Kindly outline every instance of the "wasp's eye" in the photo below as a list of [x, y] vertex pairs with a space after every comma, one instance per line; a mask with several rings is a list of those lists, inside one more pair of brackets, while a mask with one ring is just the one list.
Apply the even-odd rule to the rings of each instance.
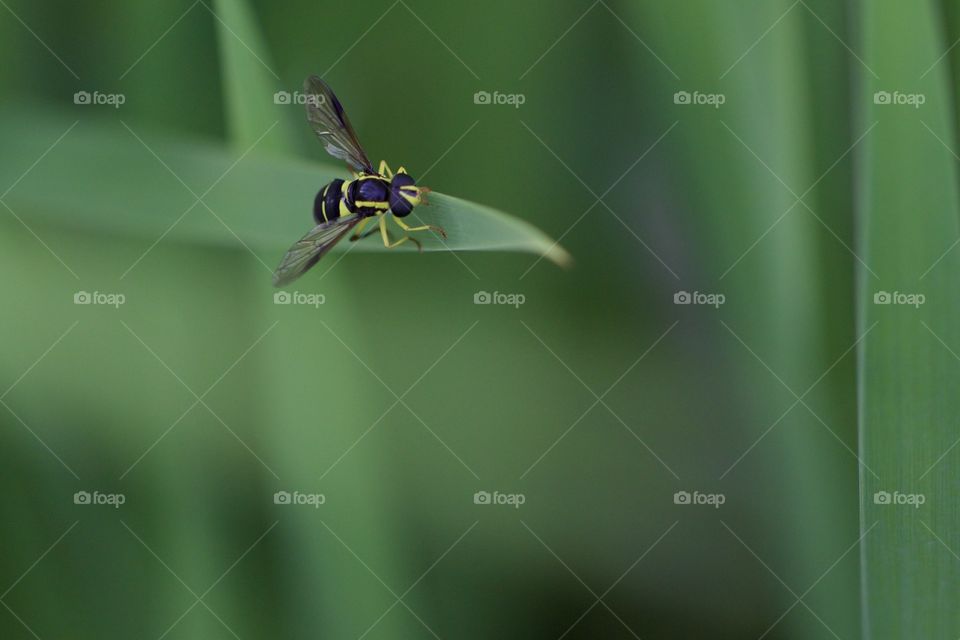
[[418, 195], [405, 190], [403, 191], [398, 190], [396, 191], [391, 191], [389, 203], [391, 212], [398, 217], [404, 217], [410, 214], [415, 205], [419, 203]]
[[415, 180], [408, 174], [404, 173], [396, 173], [392, 179], [391, 184], [391, 190], [399, 190], [400, 187], [407, 186], [411, 186], [415, 184]]
[[409, 215], [414, 207], [420, 202], [419, 191], [415, 185], [414, 179], [406, 173], [398, 173], [392, 178], [391, 185], [389, 203], [391, 212], [398, 217], [403, 217]]

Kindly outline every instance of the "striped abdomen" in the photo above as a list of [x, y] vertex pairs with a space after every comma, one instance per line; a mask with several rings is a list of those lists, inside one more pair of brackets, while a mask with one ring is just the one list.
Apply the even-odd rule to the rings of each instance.
[[369, 216], [389, 210], [390, 183], [381, 176], [364, 176], [346, 182], [336, 178], [317, 193], [314, 204], [314, 219], [319, 224], [353, 213]]
[[342, 196], [342, 186], [344, 181], [340, 179], [335, 179], [320, 190], [315, 198], [313, 213], [315, 221], [319, 224], [338, 218], [340, 215], [340, 203]]

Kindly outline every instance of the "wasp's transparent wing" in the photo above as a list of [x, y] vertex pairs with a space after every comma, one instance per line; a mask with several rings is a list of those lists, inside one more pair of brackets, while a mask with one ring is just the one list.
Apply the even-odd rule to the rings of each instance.
[[306, 109], [308, 121], [328, 153], [337, 158], [345, 161], [356, 170], [370, 173], [374, 171], [341, 104], [328, 85], [318, 76], [309, 76], [304, 83], [304, 91], [306, 95]]
[[275, 271], [273, 277], [273, 284], [277, 287], [285, 286], [298, 278], [315, 265], [326, 252], [330, 249], [363, 218], [357, 213], [318, 225], [290, 248]]

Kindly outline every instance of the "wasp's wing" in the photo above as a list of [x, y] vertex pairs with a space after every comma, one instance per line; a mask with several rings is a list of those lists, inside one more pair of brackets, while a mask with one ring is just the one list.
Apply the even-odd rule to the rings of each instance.
[[275, 271], [273, 277], [273, 284], [277, 287], [285, 286], [298, 278], [315, 265], [326, 252], [330, 249], [362, 219], [360, 215], [354, 214], [318, 225], [290, 248]]
[[304, 83], [304, 91], [306, 95], [306, 109], [308, 121], [330, 155], [345, 161], [356, 170], [370, 173], [374, 171], [341, 104], [328, 85], [318, 76], [309, 76]]

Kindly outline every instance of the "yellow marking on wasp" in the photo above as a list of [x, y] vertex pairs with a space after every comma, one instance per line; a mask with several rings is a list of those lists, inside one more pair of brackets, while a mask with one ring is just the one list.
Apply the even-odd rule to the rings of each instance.
[[414, 207], [419, 206], [423, 201], [423, 194], [427, 190], [411, 185], [401, 186], [399, 195], [407, 201]]
[[409, 226], [401, 219], [394, 216], [395, 223], [408, 233], [430, 230], [445, 236], [445, 233], [443, 229], [439, 227], [431, 225], [425, 225], [414, 227]]
[[323, 190], [320, 197], [321, 199], [321, 212], [325, 222], [330, 222], [326, 210], [326, 195], [330, 185], [328, 184]]
[[[341, 196], [338, 202], [338, 209], [339, 217], [344, 217], [356, 213], [358, 209], [374, 209], [373, 216], [380, 216], [390, 211], [389, 198], [379, 201], [354, 201], [351, 208], [347, 206], [347, 195], [353, 183], [371, 180], [391, 181], [395, 175], [407, 174], [405, 167], [401, 166], [394, 175], [386, 161], [381, 160], [377, 174], [362, 172], [353, 172], [354, 178], [343, 182], [341, 186]], [[406, 185], [399, 188], [399, 195], [413, 206], [418, 206], [424, 202], [423, 197], [428, 190], [414, 185]], [[442, 228], [429, 225], [424, 225], [420, 227], [409, 227], [395, 216], [394, 217], [400, 227], [408, 231], [416, 231], [431, 230], [443, 234]], [[329, 219], [325, 198], [327, 187], [324, 191], [322, 197], [323, 201], [321, 209], [325, 220]], [[404, 240], [400, 240], [390, 246], [396, 246]], [[420, 244], [411, 238], [415, 243]]]
[[353, 201], [354, 211], [347, 206], [347, 195], [353, 182], [361, 182], [367, 180], [383, 180], [382, 176], [363, 174], [357, 174], [358, 177], [353, 180], [345, 181], [341, 186], [341, 197], [339, 201], [339, 216], [342, 217], [355, 213], [355, 210], [361, 208], [371, 208], [376, 209], [378, 216], [381, 211], [385, 211], [389, 210], [389, 203], [387, 200], [381, 201]]

